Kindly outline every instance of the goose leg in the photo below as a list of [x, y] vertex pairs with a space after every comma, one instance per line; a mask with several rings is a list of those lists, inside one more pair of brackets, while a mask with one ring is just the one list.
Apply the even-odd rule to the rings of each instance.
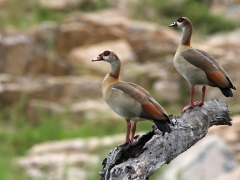
[[126, 138], [125, 142], [117, 146], [122, 146], [126, 144], [131, 144], [130, 136], [131, 124], [130, 119], [128, 120], [126, 120], [127, 128]]
[[202, 95], [200, 103], [199, 101], [195, 102], [194, 103], [195, 106], [202, 106], [204, 104], [204, 100], [205, 96], [206, 86], [203, 86], [202, 89]]
[[133, 124], [132, 128], [131, 141], [132, 144], [134, 142], [134, 138], [136, 129], [136, 122], [134, 122], [134, 126]]
[[190, 104], [184, 107], [182, 111], [182, 113], [186, 111], [186, 110], [194, 107], [194, 101], [193, 103], [194, 98], [194, 94], [195, 90], [194, 87], [190, 87]]

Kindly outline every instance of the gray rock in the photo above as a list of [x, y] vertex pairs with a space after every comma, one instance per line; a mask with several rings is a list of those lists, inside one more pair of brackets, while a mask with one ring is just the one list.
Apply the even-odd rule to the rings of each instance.
[[216, 126], [212, 127], [208, 133], [210, 134], [208, 135], [217, 135], [221, 137], [229, 146], [234, 152], [234, 154], [238, 161], [240, 162], [240, 116], [238, 115], [232, 117], [233, 121], [233, 126], [231, 127], [226, 127]]
[[223, 175], [222, 175], [215, 179], [213, 180], [239, 180], [240, 178], [240, 166], [239, 166], [232, 171]]
[[200, 141], [190, 149], [179, 156], [171, 162], [163, 173], [162, 179], [171, 180], [183, 179], [186, 180], [207, 180], [215, 178], [231, 171], [237, 167], [237, 163], [230, 149], [222, 139], [217, 136], [209, 136]]

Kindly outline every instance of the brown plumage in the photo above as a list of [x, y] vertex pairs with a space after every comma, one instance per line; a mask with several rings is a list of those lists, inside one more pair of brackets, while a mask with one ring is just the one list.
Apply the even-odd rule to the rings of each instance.
[[[191, 21], [185, 17], [181, 17], [168, 26], [171, 27], [180, 27], [183, 31], [181, 42], [177, 50], [173, 60], [173, 63], [176, 69], [188, 82], [190, 86], [190, 92], [191, 96], [190, 101], [190, 105], [184, 107], [183, 112], [190, 108], [196, 106], [200, 106], [204, 104], [205, 91], [206, 89], [205, 84], [214, 87], [218, 87], [222, 92], [224, 96], [229, 97], [233, 96], [231, 89], [236, 90], [229, 76], [215, 58], [204, 51], [197, 49], [192, 48], [190, 44], [193, 28]], [[193, 102], [194, 94], [195, 88], [194, 90], [195, 85], [204, 85], [202, 89], [202, 97], [200, 102]]]
[[[119, 76], [121, 65], [121, 63], [117, 55], [113, 51], [106, 50], [100, 54], [97, 58], [91, 61], [105, 61], [111, 64], [111, 70], [106, 76], [103, 81], [102, 85], [102, 89], [103, 97], [106, 102], [112, 110], [125, 119], [127, 123], [127, 130], [126, 139], [123, 144], [128, 143], [133, 144], [136, 127], [136, 122], [148, 119], [149, 120], [154, 121], [159, 130], [165, 133], [166, 132], [170, 133], [171, 129], [168, 124], [172, 123], [169, 118], [166, 112], [160, 104], [156, 102], [147, 90], [140, 86], [130, 82], [126, 82], [119, 80]], [[131, 125], [130, 120], [134, 120], [134, 124], [132, 128], [132, 134], [130, 138], [130, 133]]]

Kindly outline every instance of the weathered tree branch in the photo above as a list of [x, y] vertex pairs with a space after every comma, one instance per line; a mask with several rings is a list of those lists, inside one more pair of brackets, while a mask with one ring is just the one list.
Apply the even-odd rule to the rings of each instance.
[[141, 136], [137, 137], [137, 138], [132, 146], [117, 147], [109, 152], [103, 162], [103, 170], [99, 173], [101, 176], [101, 180], [127, 180], [131, 179], [138, 180], [144, 180], [149, 178], [155, 170], [157, 170], [161, 165], [170, 163], [174, 158], [188, 149], [205, 136], [209, 128], [214, 125], [226, 125], [230, 126], [232, 125], [229, 111], [224, 101], [218, 100], [212, 100], [207, 102], [201, 107], [195, 107], [194, 109], [188, 110], [180, 117], [175, 117], [171, 116], [171, 119], [175, 122], [175, 126], [170, 128], [172, 128], [171, 134], [166, 133], [163, 137], [161, 132], [154, 125], [152, 130]]

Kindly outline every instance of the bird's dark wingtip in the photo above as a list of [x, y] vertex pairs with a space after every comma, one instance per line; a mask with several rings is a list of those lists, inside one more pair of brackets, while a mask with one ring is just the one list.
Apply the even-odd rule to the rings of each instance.
[[224, 96], [229, 97], [233, 97], [233, 94], [231, 89], [229, 88], [219, 88], [223, 94]]
[[164, 133], [167, 132], [169, 133], [172, 132], [171, 128], [170, 127], [167, 122], [168, 121], [158, 120], [153, 120], [158, 129]]

